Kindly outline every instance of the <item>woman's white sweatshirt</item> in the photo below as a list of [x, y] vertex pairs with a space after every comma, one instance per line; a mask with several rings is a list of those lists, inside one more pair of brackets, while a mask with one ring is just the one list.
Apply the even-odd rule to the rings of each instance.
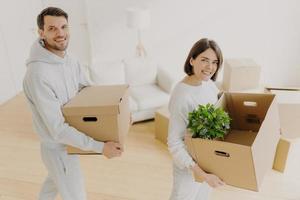
[[196, 164], [195, 163], [192, 158], [187, 151], [185, 147], [184, 141], [184, 135], [186, 131], [188, 123], [188, 113], [199, 107], [197, 106], [200, 104], [204, 105], [210, 103], [214, 104], [217, 100], [217, 96], [219, 91], [212, 80], [208, 81], [203, 81], [201, 85], [197, 86], [193, 86], [180, 82], [176, 85], [171, 96], [169, 104], [170, 118], [169, 122], [168, 143], [168, 147], [171, 154], [174, 162], [177, 167], [181, 169], [188, 168]]

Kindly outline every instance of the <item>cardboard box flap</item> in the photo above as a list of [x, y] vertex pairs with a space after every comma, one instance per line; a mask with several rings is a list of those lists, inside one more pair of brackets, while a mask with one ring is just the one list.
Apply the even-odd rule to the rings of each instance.
[[[258, 185], [261, 184], [264, 177], [264, 174], [272, 168], [275, 156], [276, 150], [277, 145], [280, 137], [280, 127], [278, 110], [276, 98], [274, 98], [269, 107], [268, 111], [262, 124], [260, 128], [259, 133], [256, 138], [253, 144], [252, 149], [253, 159], [255, 164], [255, 168], [257, 179]], [[264, 151], [264, 154], [260, 153]]]
[[102, 114], [117, 114], [120, 112], [119, 105], [122, 101], [123, 97], [128, 91], [128, 85], [111, 85], [107, 86], [99, 86], [87, 87], [83, 89], [63, 107], [63, 112], [65, 116], [76, 115], [86, 115], [90, 116]]
[[216, 104], [217, 107], [222, 107], [225, 111], [229, 112], [232, 119], [231, 124], [231, 129], [244, 130], [251, 130], [257, 133], [264, 119], [270, 105], [276, 95], [270, 94], [264, 94], [230, 93], [225, 92]]
[[288, 158], [288, 154], [290, 149], [291, 144], [290, 141], [288, 141], [284, 139], [281, 138], [278, 143], [276, 153], [276, 155], [274, 160], [273, 169], [278, 170], [276, 171], [284, 172]]

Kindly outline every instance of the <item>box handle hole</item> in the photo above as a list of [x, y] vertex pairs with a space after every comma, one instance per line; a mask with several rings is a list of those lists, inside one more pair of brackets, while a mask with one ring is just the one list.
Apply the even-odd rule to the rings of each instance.
[[230, 157], [230, 154], [222, 151], [215, 151], [215, 154], [218, 156], [226, 157]]
[[94, 122], [98, 121], [97, 117], [83, 117], [83, 121], [86, 122]]
[[243, 102], [244, 106], [251, 107], [257, 107], [257, 102], [249, 101], [245, 101]]

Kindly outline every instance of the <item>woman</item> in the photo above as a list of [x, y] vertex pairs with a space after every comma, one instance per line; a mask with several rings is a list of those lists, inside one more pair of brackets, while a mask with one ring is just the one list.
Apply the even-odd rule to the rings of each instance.
[[[168, 147], [173, 159], [173, 188], [170, 200], [208, 200], [211, 192], [211, 187], [216, 187], [221, 186], [225, 183], [215, 175], [207, 173], [201, 169], [188, 153], [185, 147], [183, 139], [188, 122], [188, 113], [197, 108], [199, 104], [216, 103], [219, 91], [213, 81], [215, 81], [219, 70], [223, 61], [222, 53], [218, 45], [212, 40], [205, 38], [195, 43], [189, 53], [184, 66], [184, 70], [187, 75], [176, 85], [171, 96], [169, 105], [170, 115], [168, 142]], [[202, 178], [205, 182], [201, 183], [195, 182], [193, 176], [193, 172]]]

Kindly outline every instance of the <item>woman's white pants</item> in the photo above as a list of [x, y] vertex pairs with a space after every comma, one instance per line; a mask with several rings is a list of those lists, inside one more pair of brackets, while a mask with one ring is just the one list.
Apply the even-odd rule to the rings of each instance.
[[52, 143], [53, 144], [45, 143], [41, 143], [41, 156], [44, 163], [48, 171], [48, 176], [45, 180], [42, 186], [39, 196], [39, 200], [54, 200], [58, 193], [63, 200], [86, 200], [86, 194], [84, 184], [84, 180], [81, 171], [80, 167], [79, 158], [77, 155], [68, 155], [64, 146], [64, 145]]
[[206, 182], [202, 183], [195, 182], [194, 179], [192, 172], [188, 169], [187, 168], [181, 169], [178, 167], [173, 162], [173, 188], [171, 194], [170, 200], [209, 200], [212, 189]]

